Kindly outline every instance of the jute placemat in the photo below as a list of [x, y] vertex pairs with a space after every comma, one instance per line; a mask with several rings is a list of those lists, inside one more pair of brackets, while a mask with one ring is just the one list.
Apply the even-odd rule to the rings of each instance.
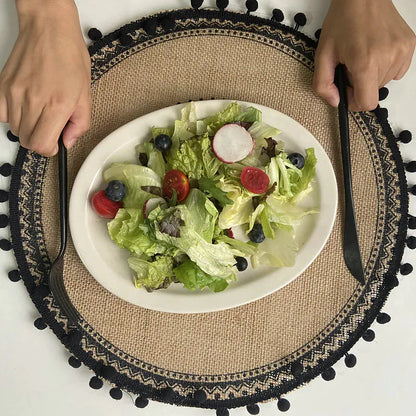
[[[339, 187], [339, 210], [332, 233], [323, 251], [308, 269], [293, 282], [277, 292], [253, 303], [221, 312], [183, 315], [151, 311], [127, 303], [102, 288], [82, 265], [70, 240], [65, 259], [65, 284], [71, 300], [82, 317], [80, 326], [71, 328], [46, 286], [48, 270], [57, 250], [59, 239], [56, 159], [45, 159], [21, 148], [13, 172], [10, 194], [10, 220], [13, 246], [21, 275], [45, 322], [76, 358], [96, 372], [92, 386], [99, 387], [102, 378], [115, 385], [111, 395], [119, 397], [120, 389], [139, 394], [136, 405], [145, 406], [148, 398], [181, 405], [225, 409], [277, 398], [283, 411], [289, 406], [280, 396], [322, 373], [327, 380], [335, 375], [331, 367], [364, 334], [370, 340], [371, 332], [365, 332], [379, 312], [391, 288], [395, 286], [406, 237], [408, 200], [403, 164], [393, 135], [386, 121], [372, 113], [350, 114], [352, 173], [358, 229], [365, 270], [366, 286], [359, 286], [345, 267], [342, 253], [343, 185], [336, 111], [314, 95], [311, 88], [315, 42], [298, 32], [274, 22], [252, 16], [225, 12], [180, 10], [150, 17], [130, 24], [98, 41], [91, 48], [93, 113], [91, 129], [69, 153], [69, 184], [73, 181], [85, 157], [110, 132], [129, 121], [154, 110], [189, 100], [221, 98], [255, 102], [281, 111], [305, 126], [324, 147], [333, 164]], [[347, 365], [354, 365], [354, 357], [347, 354]]]

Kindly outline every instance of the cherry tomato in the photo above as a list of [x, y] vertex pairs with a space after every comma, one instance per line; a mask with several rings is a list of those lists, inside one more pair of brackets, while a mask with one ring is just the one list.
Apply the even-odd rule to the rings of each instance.
[[241, 173], [240, 178], [242, 185], [249, 191], [256, 194], [260, 194], [264, 193], [267, 189], [269, 184], [269, 178], [265, 172], [258, 168], [254, 167], [244, 167]]
[[187, 177], [184, 173], [179, 170], [169, 170], [165, 175], [163, 181], [162, 192], [163, 190], [163, 195], [171, 199], [173, 194], [173, 189], [175, 189], [177, 194], [177, 201], [179, 202], [184, 200], [187, 196], [189, 192], [189, 181]]
[[119, 209], [123, 207], [123, 203], [120, 201], [118, 202], [112, 201], [106, 197], [104, 189], [94, 194], [92, 200], [92, 205], [96, 213], [100, 216], [107, 219], [114, 219]]

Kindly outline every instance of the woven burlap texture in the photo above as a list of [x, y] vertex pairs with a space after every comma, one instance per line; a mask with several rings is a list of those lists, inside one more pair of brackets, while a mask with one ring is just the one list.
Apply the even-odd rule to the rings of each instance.
[[[168, 370], [196, 374], [225, 374], [259, 367], [278, 360], [295, 351], [312, 339], [333, 320], [357, 288], [357, 283], [351, 276], [345, 266], [342, 254], [342, 213], [340, 208], [332, 233], [324, 249], [312, 265], [293, 282], [277, 292], [253, 303], [226, 311], [204, 314], [179, 315], [151, 311], [130, 304], [116, 297], [101, 287], [82, 265], [70, 240], [65, 261], [65, 283], [71, 299], [85, 320], [104, 338], [126, 353], [140, 360]], [[278, 110], [288, 115], [306, 127], [322, 145], [331, 159], [337, 178], [340, 196], [339, 207], [343, 206], [342, 189], [342, 172], [336, 111], [314, 95], [311, 88], [312, 70], [286, 54], [267, 45], [247, 39], [217, 35], [213, 36], [181, 37], [144, 49], [110, 69], [92, 86], [93, 108], [91, 129], [69, 153], [69, 180], [71, 185], [85, 157], [110, 132], [129, 121], [154, 110], [189, 100], [220, 98], [242, 100], [261, 104]], [[351, 118], [350, 126], [354, 197], [363, 259], [365, 263], [373, 247], [378, 211], [376, 180], [369, 151], [362, 133]], [[44, 192], [42, 218], [48, 250], [52, 258], [58, 243], [58, 202], [54, 192]], [[56, 189], [56, 160], [48, 163], [44, 190]]]

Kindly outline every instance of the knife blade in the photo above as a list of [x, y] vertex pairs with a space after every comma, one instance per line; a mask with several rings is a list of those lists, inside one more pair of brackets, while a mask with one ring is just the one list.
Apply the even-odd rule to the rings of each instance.
[[339, 124], [341, 148], [345, 197], [345, 216], [343, 246], [345, 264], [353, 276], [360, 284], [365, 285], [365, 280], [363, 266], [358, 237], [354, 207], [352, 189], [351, 165], [350, 154], [350, 145], [347, 96], [346, 92], [347, 80], [344, 65], [338, 65], [335, 71], [335, 83], [338, 88], [340, 96], [340, 101], [338, 106]]

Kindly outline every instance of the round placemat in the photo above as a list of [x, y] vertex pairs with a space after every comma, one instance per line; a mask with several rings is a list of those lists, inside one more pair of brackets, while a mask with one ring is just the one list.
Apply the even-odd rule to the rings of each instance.
[[[82, 316], [77, 326], [71, 326], [52, 296], [47, 285], [48, 272], [59, 245], [57, 160], [45, 158], [21, 148], [13, 169], [10, 192], [1, 192], [3, 201], [9, 196], [11, 239], [19, 270], [10, 272], [15, 281], [19, 273], [42, 317], [37, 323], [37, 327], [49, 326], [72, 355], [70, 362], [76, 367], [81, 361], [95, 373], [90, 382], [91, 387], [100, 388], [103, 378], [113, 385], [111, 397], [120, 398], [123, 390], [137, 395], [136, 405], [143, 408], [150, 399], [186, 406], [216, 408], [223, 415], [229, 407], [248, 406], [249, 412], [257, 412], [256, 402], [277, 399], [279, 410], [287, 410], [290, 404], [280, 396], [321, 374], [328, 381], [336, 375], [331, 365], [345, 355], [346, 366], [355, 365], [355, 356], [346, 353], [362, 335], [367, 341], [375, 337], [370, 325], [378, 315], [380, 322], [388, 322], [388, 315], [379, 313], [391, 289], [398, 284], [397, 275], [406, 240], [408, 197], [403, 163], [384, 110], [350, 114], [352, 174], [357, 222], [367, 284], [360, 286], [344, 265], [342, 245], [343, 187], [337, 112], [312, 93], [313, 60], [316, 42], [274, 20], [217, 10], [177, 10], [144, 18], [96, 41], [90, 48], [92, 64], [92, 124], [90, 130], [69, 153], [69, 181], [71, 185], [84, 159], [105, 136], [127, 122], [151, 111], [178, 103], [210, 98], [248, 101], [271, 107], [288, 115], [306, 127], [322, 145], [331, 159], [337, 178], [340, 200], [334, 227], [326, 246], [310, 267], [293, 282], [272, 295], [243, 306], [219, 312], [182, 315], [152, 311], [132, 305], [116, 297], [99, 285], [83, 266], [70, 240], [65, 256], [64, 282], [71, 301]], [[410, 265], [404, 265], [402, 272], [409, 272]]]

